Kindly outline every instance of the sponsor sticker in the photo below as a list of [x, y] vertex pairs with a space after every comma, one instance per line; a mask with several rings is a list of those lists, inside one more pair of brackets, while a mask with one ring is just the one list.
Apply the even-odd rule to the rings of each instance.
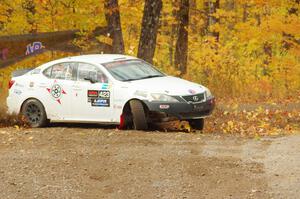
[[30, 88], [34, 87], [34, 82], [30, 82], [29, 85], [29, 87], [32, 87]]
[[88, 90], [87, 93], [88, 98], [88, 102], [91, 103], [91, 106], [104, 107], [110, 107], [110, 91], [104, 90]]
[[169, 109], [170, 107], [170, 105], [160, 105], [160, 107], [159, 105], [160, 109]]
[[125, 60], [123, 61], [117, 61], [105, 64], [105, 67], [110, 68], [118, 67], [119, 66], [124, 65], [129, 62]]
[[25, 88], [24, 87], [24, 85], [17, 83], [16, 82], [15, 87]]
[[101, 89], [109, 89], [109, 84], [105, 83], [103, 83]]
[[22, 91], [17, 89], [15, 89], [14, 92], [15, 94], [20, 95], [22, 94]]
[[103, 107], [109, 107], [110, 106], [110, 102], [109, 99], [93, 99], [92, 102], [92, 106]]
[[191, 94], [196, 94], [196, 91], [192, 89], [190, 89], [187, 91]]
[[88, 90], [88, 97], [98, 97], [98, 91], [96, 90]]

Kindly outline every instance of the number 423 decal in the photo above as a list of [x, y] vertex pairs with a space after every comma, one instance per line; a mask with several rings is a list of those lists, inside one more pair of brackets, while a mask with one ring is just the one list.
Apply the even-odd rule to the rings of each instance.
[[108, 91], [99, 91], [98, 97], [103, 98], [107, 98], [105, 99], [110, 98], [110, 92]]

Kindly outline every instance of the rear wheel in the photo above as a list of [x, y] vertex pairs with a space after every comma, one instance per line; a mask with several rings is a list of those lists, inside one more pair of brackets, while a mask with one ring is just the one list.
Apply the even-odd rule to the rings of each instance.
[[138, 100], [131, 100], [130, 102], [131, 114], [132, 112], [133, 128], [136, 130], [147, 130], [148, 128], [147, 120], [144, 108], [142, 102]]
[[197, 119], [189, 120], [189, 123], [192, 128], [198, 130], [203, 130], [204, 128], [204, 120], [202, 117], [201, 119]]
[[46, 113], [43, 105], [39, 101], [34, 99], [29, 99], [31, 100], [28, 100], [23, 104], [21, 112], [25, 117], [26, 121], [31, 125], [29, 126], [36, 128], [45, 126], [47, 123], [48, 122]]

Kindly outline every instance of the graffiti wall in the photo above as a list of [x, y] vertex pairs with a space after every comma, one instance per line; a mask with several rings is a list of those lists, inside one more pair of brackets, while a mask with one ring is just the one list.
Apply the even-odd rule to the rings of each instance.
[[94, 42], [91, 48], [81, 48], [73, 41], [80, 39], [78, 35], [78, 30], [61, 31], [57, 32], [40, 33], [19, 35], [0, 36], [0, 98], [7, 93], [8, 82], [11, 78], [11, 74], [14, 70], [34, 67], [51, 60], [66, 56], [82, 54], [86, 54], [90, 52], [97, 53], [112, 53], [112, 46], [104, 42], [98, 41], [95, 44], [95, 37], [102, 36], [107, 37], [107, 27], [98, 27], [96, 32], [94, 31], [93, 35], [85, 41], [87, 44]]

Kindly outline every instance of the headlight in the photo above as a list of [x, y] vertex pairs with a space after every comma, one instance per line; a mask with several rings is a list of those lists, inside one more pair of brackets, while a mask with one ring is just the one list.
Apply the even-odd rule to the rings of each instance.
[[206, 92], [205, 90], [206, 95], [206, 99], [209, 99], [213, 97], [211, 91], [210, 90], [206, 88]]
[[148, 93], [146, 91], [136, 90], [134, 94], [134, 95], [142, 97], [147, 98]]
[[171, 96], [165, 94], [153, 93], [149, 95], [151, 96], [151, 101], [155, 101], [166, 102], [179, 102], [177, 99]]

